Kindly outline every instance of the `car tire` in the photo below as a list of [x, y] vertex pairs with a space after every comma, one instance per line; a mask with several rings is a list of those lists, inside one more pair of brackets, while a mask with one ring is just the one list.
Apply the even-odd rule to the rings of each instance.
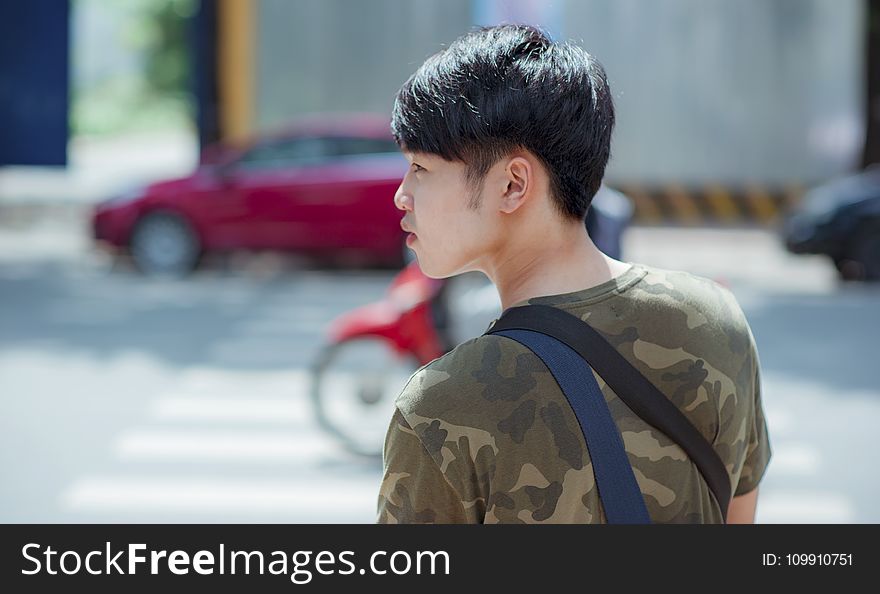
[[415, 253], [406, 246], [405, 237], [400, 242], [399, 251], [395, 257], [391, 257], [376, 261], [373, 267], [382, 270], [400, 270], [416, 259]]
[[845, 256], [837, 256], [831, 258], [835, 267], [838, 272], [839, 278], [843, 281], [856, 281], [860, 280], [862, 271], [861, 265]]
[[406, 241], [406, 237], [402, 242], [402, 249], [401, 256], [402, 266], [407, 266], [413, 262], [417, 260], [417, 256], [413, 250], [407, 246]]
[[201, 255], [201, 246], [197, 235], [191, 225], [183, 216], [169, 212], [154, 212], [144, 216], [136, 223], [129, 246], [132, 258], [138, 269], [147, 275], [184, 276], [195, 269]]
[[854, 234], [849, 244], [846, 258], [849, 268], [849, 276], [861, 280], [876, 282], [880, 281], [880, 220], [872, 220], [861, 225]]

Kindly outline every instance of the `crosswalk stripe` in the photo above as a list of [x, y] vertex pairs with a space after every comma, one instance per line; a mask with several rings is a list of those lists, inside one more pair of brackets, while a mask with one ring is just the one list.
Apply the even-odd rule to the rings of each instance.
[[793, 434], [797, 426], [793, 413], [788, 408], [769, 404], [765, 404], [764, 409], [768, 430], [773, 437]]
[[260, 370], [243, 378], [241, 373], [202, 367], [192, 367], [182, 374], [176, 387], [188, 394], [214, 395], [218, 392], [229, 392], [231, 387], [237, 385], [244, 387], [250, 386], [249, 394], [255, 392], [258, 388], [281, 387], [288, 387], [302, 385], [308, 381], [309, 375], [308, 371], [304, 369], [287, 369], [283, 371]]
[[849, 498], [843, 496], [837, 492], [793, 491], [784, 491], [778, 489], [759, 494], [756, 515], [756, 523], [853, 523], [855, 519], [855, 510]]
[[773, 447], [772, 470], [774, 476], [785, 475], [817, 475], [821, 465], [821, 457], [819, 449], [807, 443], [789, 442], [784, 441]]
[[357, 516], [367, 523], [373, 519], [378, 491], [373, 479], [337, 481], [324, 477], [320, 480], [308, 481], [296, 480], [233, 480], [214, 478], [137, 477], [89, 477], [76, 481], [62, 496], [62, 506], [75, 511], [174, 511], [183, 513], [206, 512], [247, 512], [261, 514], [284, 512], [301, 514], [305, 521], [326, 522], [328, 518]]
[[149, 429], [129, 431], [122, 434], [115, 445], [115, 452], [119, 458], [128, 460], [133, 459], [161, 460], [165, 462], [202, 461], [235, 461], [246, 460], [252, 463], [270, 463], [314, 460], [317, 455], [338, 453], [340, 449], [330, 438], [313, 430], [307, 434], [297, 434], [292, 431], [259, 432]]
[[166, 396], [156, 399], [152, 407], [153, 417], [159, 420], [188, 421], [231, 421], [277, 423], [291, 423], [290, 428], [314, 425], [312, 411], [303, 401], [284, 398], [243, 398]]

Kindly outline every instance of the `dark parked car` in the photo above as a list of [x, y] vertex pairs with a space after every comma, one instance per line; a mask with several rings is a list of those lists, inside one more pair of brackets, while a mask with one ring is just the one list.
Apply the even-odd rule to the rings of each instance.
[[858, 174], [838, 179], [810, 190], [805, 196], [800, 208], [786, 220], [783, 231], [785, 244], [788, 250], [794, 253], [825, 254], [831, 258], [843, 278], [873, 281], [880, 281], [880, 167], [873, 166]]
[[408, 167], [390, 133], [388, 121], [382, 117], [363, 115], [332, 116], [303, 120], [279, 134], [260, 138], [242, 147], [213, 146], [204, 151], [197, 170], [184, 178], [162, 181], [96, 205], [93, 218], [94, 238], [117, 249], [129, 251], [137, 267], [147, 272], [182, 274], [192, 270], [206, 252], [242, 249], [296, 251], [317, 256], [336, 256], [347, 253], [381, 265], [402, 266], [408, 251], [393, 196]]
[[623, 236], [634, 215], [634, 206], [628, 197], [622, 193], [602, 183], [599, 190], [593, 198], [585, 219], [585, 223], [588, 234], [596, 247], [609, 256], [616, 259], [622, 259]]

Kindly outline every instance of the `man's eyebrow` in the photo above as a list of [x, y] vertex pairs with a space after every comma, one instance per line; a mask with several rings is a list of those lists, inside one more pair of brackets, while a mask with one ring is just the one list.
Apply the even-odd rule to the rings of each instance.
[[432, 162], [434, 155], [427, 153], [418, 153], [410, 152], [407, 158], [412, 162], [418, 162], [422, 164], [427, 164]]

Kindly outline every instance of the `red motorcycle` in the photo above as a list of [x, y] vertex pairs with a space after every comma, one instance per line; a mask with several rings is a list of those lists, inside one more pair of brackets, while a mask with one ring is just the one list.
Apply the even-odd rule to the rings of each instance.
[[322, 428], [337, 438], [352, 453], [372, 457], [381, 456], [384, 433], [392, 416], [394, 400], [415, 370], [449, 351], [453, 347], [444, 330], [448, 316], [444, 295], [446, 281], [426, 277], [414, 260], [394, 278], [383, 299], [347, 312], [333, 321], [328, 330], [328, 341], [311, 368], [311, 396], [317, 421]]

